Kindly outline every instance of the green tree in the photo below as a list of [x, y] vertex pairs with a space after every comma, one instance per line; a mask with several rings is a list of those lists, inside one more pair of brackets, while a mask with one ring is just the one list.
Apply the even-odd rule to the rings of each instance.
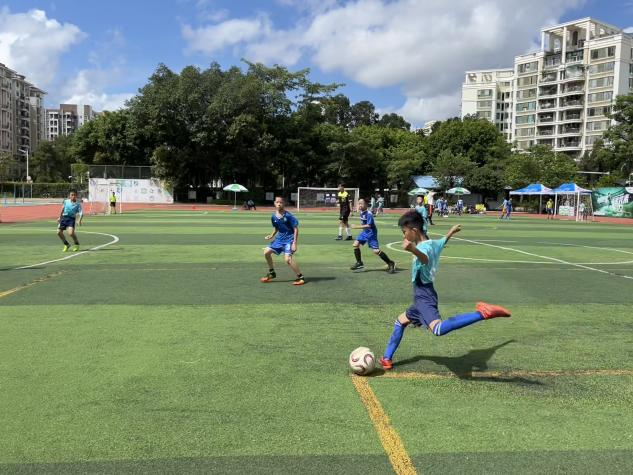
[[605, 132], [604, 137], [609, 144], [608, 148], [613, 152], [613, 171], [617, 171], [626, 177], [633, 172], [633, 94], [627, 95], [619, 95], [616, 99], [611, 116], [618, 124], [612, 126]]
[[382, 116], [378, 122], [378, 125], [385, 127], [393, 128], [397, 129], [410, 130], [411, 124], [407, 122], [403, 117], [395, 113], [389, 113]]
[[538, 145], [531, 148], [526, 153], [515, 153], [508, 161], [505, 170], [505, 176], [506, 182], [514, 188], [522, 187], [532, 183], [539, 182], [549, 187], [556, 187], [565, 182], [573, 181], [577, 175], [578, 169], [576, 163], [567, 155], [563, 153], [556, 153], [549, 146]]
[[432, 167], [432, 175], [437, 181], [440, 186], [444, 191], [458, 185], [462, 185], [463, 181], [471, 174], [476, 165], [470, 158], [462, 154], [455, 155], [448, 150], [445, 150], [440, 153]]

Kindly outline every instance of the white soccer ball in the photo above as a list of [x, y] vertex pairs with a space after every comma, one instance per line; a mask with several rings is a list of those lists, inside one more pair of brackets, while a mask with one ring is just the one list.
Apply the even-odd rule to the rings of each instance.
[[375, 368], [375, 358], [373, 352], [369, 348], [363, 347], [358, 347], [349, 355], [349, 364], [352, 371], [358, 375], [369, 375]]

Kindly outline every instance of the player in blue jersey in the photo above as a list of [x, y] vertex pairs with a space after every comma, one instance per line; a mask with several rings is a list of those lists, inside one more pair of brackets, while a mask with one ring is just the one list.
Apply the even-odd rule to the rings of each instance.
[[269, 270], [266, 276], [261, 278], [260, 281], [266, 283], [276, 278], [276, 274], [273, 263], [272, 254], [278, 255], [282, 253], [284, 254], [285, 261], [296, 274], [296, 278], [293, 282], [293, 285], [301, 285], [305, 284], [304, 277], [292, 255], [297, 251], [298, 229], [299, 222], [291, 213], [285, 210], [285, 202], [283, 198], [279, 196], [275, 198], [274, 205], [276, 210], [272, 215], [271, 220], [273, 228], [273, 232], [265, 237], [266, 240], [274, 240], [267, 247], [264, 252], [265, 259], [269, 266]]
[[404, 236], [402, 248], [414, 255], [412, 268], [413, 296], [413, 304], [396, 319], [393, 331], [384, 354], [380, 361], [381, 366], [386, 370], [391, 369], [393, 356], [399, 345], [406, 327], [411, 323], [415, 326], [425, 325], [434, 335], [441, 336], [458, 329], [485, 319], [500, 317], [510, 317], [510, 312], [502, 307], [481, 302], [477, 303], [475, 312], [456, 315], [445, 320], [441, 319], [438, 309], [438, 297], [434, 287], [434, 281], [438, 271], [440, 255], [446, 243], [450, 238], [461, 230], [461, 225], [454, 225], [445, 237], [435, 240], [430, 240], [422, 230], [424, 224], [421, 215], [415, 211], [409, 211], [400, 218], [399, 223]]
[[368, 247], [387, 264], [387, 272], [391, 274], [395, 273], [395, 268], [396, 264], [380, 249], [378, 241], [378, 233], [372, 213], [367, 208], [367, 204], [366, 200], [361, 198], [358, 202], [358, 208], [360, 212], [360, 225], [351, 226], [356, 229], [362, 229], [362, 231], [357, 237], [353, 244], [354, 254], [357, 262], [351, 268], [351, 270], [359, 270], [365, 268], [361, 256], [360, 246], [367, 243]]
[[422, 216], [424, 225], [423, 226], [423, 231], [426, 235], [428, 233], [429, 217], [429, 212], [424, 204], [423, 197], [419, 195], [416, 199], [416, 203], [415, 210]]
[[58, 223], [58, 235], [64, 244], [63, 252], [68, 252], [70, 245], [65, 237], [64, 232], [67, 228], [70, 236], [73, 239], [74, 243], [73, 251], [79, 251], [79, 242], [75, 233], [76, 221], [76, 216], [79, 215], [78, 225], [82, 225], [83, 213], [81, 205], [78, 201], [76, 191], [70, 191], [69, 198], [64, 200], [60, 214], [60, 216], [57, 221]]

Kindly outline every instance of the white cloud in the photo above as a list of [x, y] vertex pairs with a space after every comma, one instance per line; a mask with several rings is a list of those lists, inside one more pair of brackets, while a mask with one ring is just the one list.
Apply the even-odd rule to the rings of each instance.
[[44, 11], [35, 9], [24, 13], [11, 13], [7, 7], [3, 7], [0, 11], [0, 60], [7, 66], [26, 76], [27, 80], [39, 87], [45, 88], [51, 83], [57, 72], [60, 56], [75, 44], [80, 42], [85, 36], [78, 26], [68, 23], [61, 23], [54, 19], [49, 19]]
[[104, 92], [112, 83], [116, 81], [119, 74], [116, 70], [88, 69], [80, 71], [77, 76], [67, 82], [64, 87], [62, 93], [64, 98], [62, 103], [81, 104], [91, 104], [94, 110], [101, 111], [107, 110], [112, 111], [124, 107], [124, 102], [135, 95], [132, 93], [108, 93]]
[[199, 28], [194, 28], [189, 25], [182, 26], [182, 34], [184, 38], [188, 43], [188, 52], [200, 52], [206, 54], [211, 54], [224, 48], [230, 46], [251, 41], [261, 36], [262, 34], [267, 35], [270, 31], [269, 21], [264, 15], [257, 18], [248, 20], [236, 19], [227, 20], [221, 23]]
[[633, 33], [633, 26], [629, 27], [628, 27], [623, 30], [624, 32], [629, 33]]
[[[204, 28], [182, 30], [191, 50], [207, 53], [215, 52], [227, 46], [238, 49], [237, 53], [250, 60], [293, 65], [305, 57], [325, 72], [335, 72], [366, 86], [377, 88], [397, 85], [401, 87], [407, 99], [399, 109], [409, 121], [419, 124], [421, 120], [442, 119], [459, 113], [459, 94], [465, 70], [511, 66], [514, 55], [524, 53], [540, 41], [539, 32], [543, 26], [554, 24], [565, 11], [579, 6], [586, 0], [483, 0], [476, 2], [468, 0], [361, 0], [344, 4], [325, 0], [320, 3], [326, 7], [320, 10], [310, 9], [288, 30], [275, 29], [268, 20], [263, 22], [261, 17], [252, 19], [232, 19]], [[299, 6], [298, 0], [277, 0], [282, 5]], [[315, 9], [320, 2], [309, 1]]]

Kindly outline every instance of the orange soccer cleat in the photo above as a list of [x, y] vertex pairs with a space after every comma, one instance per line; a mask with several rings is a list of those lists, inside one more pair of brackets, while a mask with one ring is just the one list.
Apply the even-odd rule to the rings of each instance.
[[496, 318], [503, 317], [511, 317], [511, 312], [503, 307], [483, 302], [478, 302], [476, 305], [476, 310], [481, 313], [484, 319]]

